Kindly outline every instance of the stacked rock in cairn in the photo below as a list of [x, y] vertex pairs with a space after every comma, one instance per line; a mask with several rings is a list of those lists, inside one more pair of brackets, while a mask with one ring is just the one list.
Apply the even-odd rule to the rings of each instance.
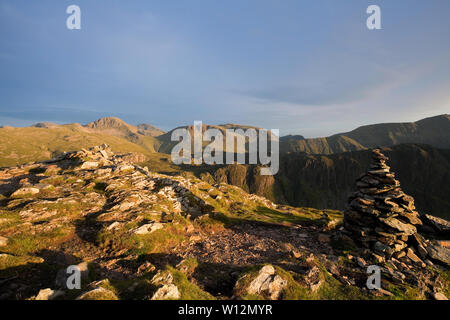
[[373, 162], [368, 172], [360, 177], [356, 183], [357, 191], [350, 195], [348, 206], [344, 214], [344, 224], [345, 228], [357, 242], [383, 256], [388, 259], [394, 257], [398, 259], [406, 256], [411, 260], [423, 264], [416, 254], [425, 258], [427, 254], [424, 239], [417, 232], [417, 226], [422, 224], [418, 214], [415, 210], [414, 199], [406, 194], [401, 190], [399, 181], [395, 179], [395, 174], [390, 171], [390, 167], [385, 164], [388, 158], [377, 149], [372, 152]]

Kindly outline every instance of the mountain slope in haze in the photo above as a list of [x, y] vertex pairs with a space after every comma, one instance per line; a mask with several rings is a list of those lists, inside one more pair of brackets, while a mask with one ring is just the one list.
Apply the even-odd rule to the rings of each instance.
[[120, 119], [115, 117], [105, 117], [97, 120], [86, 125], [85, 127], [94, 130], [98, 131], [102, 131], [105, 133], [109, 132], [109, 134], [123, 136], [138, 136], [140, 135], [145, 136], [156, 137], [165, 133], [166, 132], [150, 124], [140, 124], [136, 126], [131, 125]]
[[[371, 161], [371, 154], [369, 150], [365, 150], [337, 154], [325, 155], [314, 155], [303, 153], [293, 153], [280, 156], [280, 169], [277, 175], [268, 177], [260, 176], [255, 166], [241, 165], [226, 166], [210, 171], [215, 181], [233, 184], [238, 186], [249, 192], [265, 196], [276, 202], [286, 203], [290, 205], [319, 208], [325, 208], [341, 210], [345, 208], [348, 194], [353, 190], [354, 182], [358, 177], [368, 169]], [[448, 196], [450, 192], [450, 150], [440, 149], [425, 145], [403, 144], [397, 146], [382, 148], [383, 153], [389, 157], [388, 165], [400, 181], [405, 192], [415, 198], [417, 207], [420, 211], [450, 219], [450, 200]]]
[[427, 144], [439, 148], [446, 149], [450, 148], [450, 116], [446, 114], [410, 123], [387, 123], [364, 126], [358, 128], [352, 131], [323, 138], [304, 139], [303, 137], [286, 137], [282, 139], [280, 145], [280, 151], [284, 153], [291, 152], [304, 152], [312, 154], [330, 154], [351, 151], [355, 151], [384, 146], [391, 146], [404, 143], [408, 143]]
[[301, 135], [285, 135], [287, 136], [280, 137], [280, 141], [284, 141], [297, 140], [305, 140], [305, 137]]
[[[145, 125], [141, 125], [141, 130], [137, 127], [131, 125], [118, 118], [114, 117], [106, 117], [97, 120], [88, 124], [83, 127], [87, 130], [91, 132], [95, 132], [121, 137], [131, 142], [143, 147], [151, 152], [156, 152], [159, 148], [159, 141], [149, 134], [142, 134], [142, 132], [146, 132], [145, 129]], [[157, 129], [156, 127], [153, 128]]]
[[137, 124], [138, 133], [145, 136], [157, 137], [165, 133], [166, 132], [150, 124], [139, 124], [138, 126]]
[[104, 117], [106, 118], [101, 118], [88, 124], [83, 127], [90, 129], [94, 131], [102, 131], [102, 132], [117, 136], [125, 136], [123, 137], [137, 135], [137, 128], [133, 126], [128, 124], [122, 120], [118, 118], [114, 117]]
[[[306, 139], [300, 135], [292, 135], [280, 137], [280, 153], [303, 152], [310, 154], [332, 154], [353, 151], [358, 151], [383, 146], [387, 147], [404, 143], [408, 143], [427, 144], [437, 148], [447, 149], [450, 148], [450, 115], [441, 115], [409, 123], [386, 123], [363, 126], [349, 132], [333, 135], [329, 137]], [[157, 137], [160, 143], [159, 152], [166, 153], [170, 153], [173, 148], [178, 142], [171, 141], [172, 132], [177, 129], [183, 128], [188, 129], [193, 138], [193, 126], [183, 126], [170, 131]], [[250, 128], [258, 130], [260, 128], [248, 126], [228, 124], [226, 125], [211, 125], [203, 124], [203, 131], [210, 129], [217, 129], [225, 136], [225, 129], [241, 129], [245, 131]], [[234, 150], [234, 152], [243, 153], [248, 151], [248, 143], [243, 150]], [[204, 141], [202, 146], [206, 146], [208, 142]], [[224, 151], [226, 151], [225, 144]]]

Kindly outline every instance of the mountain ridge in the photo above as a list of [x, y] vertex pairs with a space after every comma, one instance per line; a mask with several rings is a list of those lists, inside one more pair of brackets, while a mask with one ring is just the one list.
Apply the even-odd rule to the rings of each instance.
[[[437, 148], [450, 149], [450, 117], [448, 113], [411, 122], [381, 123], [362, 126], [348, 132], [335, 134], [327, 137], [311, 138], [306, 138], [301, 135], [289, 135], [280, 137], [280, 153], [292, 153], [305, 152], [311, 154], [329, 154], [370, 149], [382, 146], [391, 146], [403, 143], [411, 143], [428, 144]], [[171, 141], [171, 135], [174, 130], [183, 128], [189, 130], [192, 136], [193, 125], [178, 127], [166, 132], [150, 124], [141, 124], [135, 127], [116, 117], [105, 117], [84, 125], [75, 124], [65, 125], [60, 125], [44, 122], [35, 124], [33, 127], [49, 129], [55, 129], [70, 126], [92, 133], [100, 133], [120, 137], [139, 145], [152, 152], [158, 152], [168, 154], [177, 142]], [[203, 124], [203, 130], [210, 129], [217, 129], [225, 135], [225, 129], [239, 129], [246, 130], [251, 128], [257, 130], [261, 128], [253, 126], [234, 124], [227, 124], [217, 125]], [[244, 150], [234, 151], [237, 152], [247, 152]], [[13, 128], [9, 126], [5, 129]]]
[[[156, 137], [148, 136], [138, 133], [139, 128], [128, 124], [121, 119], [112, 117], [99, 119], [84, 126], [76, 123], [64, 125], [45, 123], [37, 126], [22, 128], [5, 127], [0, 129], [0, 166], [9, 166], [39, 160], [46, 160], [65, 151], [107, 143], [115, 152], [130, 152], [144, 155], [137, 157], [153, 170], [170, 174], [184, 172], [188, 174], [208, 171], [222, 181], [242, 187], [250, 192], [266, 196], [274, 200], [295, 205], [309, 205], [320, 208], [329, 208], [342, 209], [343, 204], [341, 191], [346, 190], [349, 180], [340, 178], [328, 179], [333, 176], [340, 177], [339, 172], [349, 170], [349, 175], [353, 178], [359, 172], [366, 160], [362, 155], [370, 148], [352, 139], [359, 136], [367, 144], [375, 144], [374, 139], [386, 136], [390, 137], [386, 143], [404, 141], [398, 138], [402, 132], [416, 132], [415, 136], [409, 133], [408, 139], [418, 140], [415, 146], [403, 147], [399, 144], [386, 148], [392, 148], [394, 153], [401, 149], [407, 149], [400, 158], [404, 160], [403, 166], [407, 166], [411, 159], [416, 159], [410, 172], [417, 172], [422, 169], [415, 163], [421, 159], [422, 166], [436, 168], [433, 174], [438, 178], [428, 175], [426, 179], [419, 179], [421, 185], [436, 186], [437, 181], [444, 186], [433, 193], [417, 189], [410, 191], [418, 200], [419, 207], [434, 214], [445, 216], [450, 210], [450, 206], [443, 191], [450, 180], [446, 148], [438, 148], [432, 145], [445, 145], [449, 139], [449, 115], [442, 115], [435, 117], [423, 119], [413, 123], [400, 123], [363, 126], [352, 131], [351, 137], [344, 135], [335, 135], [329, 138], [317, 138], [321, 144], [310, 144], [311, 139], [305, 139], [294, 142], [293, 138], [300, 139], [304, 137], [287, 136], [280, 139], [280, 173], [274, 177], [260, 177], [253, 173], [253, 169], [244, 169], [238, 166], [231, 166], [219, 169], [208, 166], [206, 171], [202, 167], [176, 166], [171, 163], [170, 156], [171, 147], [177, 143], [170, 141], [171, 131]], [[214, 128], [223, 131], [229, 128], [239, 128], [244, 129], [257, 127], [228, 124], [217, 126], [204, 124], [203, 128]], [[419, 175], [415, 174], [410, 177], [401, 178], [406, 184], [407, 189], [415, 184], [413, 178], [418, 179]], [[430, 143], [428, 147], [420, 145], [422, 133], [429, 139], [435, 139], [435, 143]], [[310, 150], [297, 150], [298, 142], [304, 143]], [[440, 154], [441, 156], [427, 159], [423, 154]], [[327, 185], [321, 185], [320, 180], [337, 185], [333, 188]], [[141, 126], [141, 130], [153, 128]], [[294, 151], [282, 150], [292, 147]], [[192, 130], [192, 126], [185, 126], [188, 130]], [[392, 159], [396, 162], [397, 156], [393, 155]], [[432, 196], [436, 196], [436, 201], [432, 201]], [[404, 171], [400, 167], [399, 174]], [[337, 161], [342, 158], [347, 160]]]
[[402, 143], [415, 143], [428, 144], [438, 148], [450, 149], [450, 115], [444, 114], [419, 120], [415, 122], [384, 123], [361, 126], [349, 132], [336, 134], [328, 137], [319, 138], [297, 139], [293, 138], [289, 139], [284, 139], [284, 144], [280, 144], [280, 150], [285, 153], [290, 152], [303, 152], [315, 154], [329, 154], [342, 152], [363, 150], [383, 146], [387, 147]]

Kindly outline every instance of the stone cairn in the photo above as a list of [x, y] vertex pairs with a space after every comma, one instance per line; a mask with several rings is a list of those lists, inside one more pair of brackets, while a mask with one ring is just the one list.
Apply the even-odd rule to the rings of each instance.
[[427, 258], [426, 240], [417, 233], [417, 226], [423, 225], [419, 215], [415, 210], [414, 199], [404, 193], [400, 187], [400, 182], [395, 179], [395, 175], [385, 163], [389, 159], [376, 148], [372, 153], [373, 162], [368, 172], [360, 177], [356, 183], [357, 191], [351, 194], [348, 201], [348, 206], [344, 214], [344, 227], [358, 243], [387, 259], [395, 258], [413, 262], [420, 265], [425, 266], [419, 255], [423, 259]]

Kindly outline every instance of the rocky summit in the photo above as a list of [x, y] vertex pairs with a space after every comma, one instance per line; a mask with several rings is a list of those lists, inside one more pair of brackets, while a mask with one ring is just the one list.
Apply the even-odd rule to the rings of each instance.
[[[386, 157], [374, 150], [374, 165], [357, 183], [358, 190], [352, 197], [345, 215], [340, 211], [293, 207], [274, 203], [263, 197], [247, 193], [239, 187], [200, 178], [188, 173], [179, 176], [156, 173], [140, 165], [139, 153], [115, 153], [107, 144], [77, 151], [60, 153], [52, 160], [0, 169], [0, 299], [26, 299], [47, 300], [76, 299], [80, 300], [119, 299], [157, 300], [172, 299], [286, 299], [445, 299], [448, 295], [448, 251], [440, 237], [448, 232], [448, 222], [425, 214], [415, 213], [413, 199], [404, 194], [386, 164]], [[367, 267], [374, 264], [383, 268], [381, 288], [374, 290], [366, 288]], [[70, 272], [74, 268], [80, 271], [80, 287], [69, 287]]]

